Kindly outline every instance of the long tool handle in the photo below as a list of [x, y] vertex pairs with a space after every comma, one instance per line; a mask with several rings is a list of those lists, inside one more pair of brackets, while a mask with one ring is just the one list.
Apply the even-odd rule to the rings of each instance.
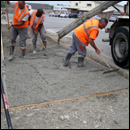
[[42, 42], [42, 41], [39, 36], [40, 35], [36, 34], [36, 33], [33, 29], [33, 31], [43, 46], [45, 50], [45, 48], [46, 48]]
[[42, 40], [40, 38], [38, 34], [37, 36], [38, 38], [41, 43], [43, 46], [45, 50], [46, 46], [45, 48], [44, 44], [42, 44]]
[[[42, 41], [39, 35], [38, 34], [36, 35], [39, 40], [43, 46], [45, 50], [49, 55], [51, 53], [47, 51], [46, 48], [42, 42]], [[35, 34], [37, 33], [33, 30], [33, 31]]]
[[[9, 25], [9, 21], [8, 10], [8, 6], [6, 1], [5, 0], [6, 5], [7, 15], [8, 26]], [[10, 50], [12, 54], [11, 40], [11, 36], [10, 29], [7, 30], [9, 30], [9, 34], [10, 44]]]
[[108, 64], [104, 58], [101, 53], [99, 54], [102, 59], [106, 64], [109, 68], [110, 70], [111, 68], [109, 64]]
[[5, 113], [7, 121], [8, 127], [9, 129], [13, 129], [11, 122], [10, 115], [9, 114], [7, 102], [4, 90], [2, 78], [1, 76], [1, 91], [3, 102]]

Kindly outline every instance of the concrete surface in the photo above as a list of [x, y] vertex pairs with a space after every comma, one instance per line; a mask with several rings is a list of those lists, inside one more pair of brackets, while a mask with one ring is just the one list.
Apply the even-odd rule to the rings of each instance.
[[[13, 61], [9, 62], [7, 58], [9, 54], [9, 46], [7, 34], [8, 31], [5, 28], [3, 35], [4, 52], [5, 60], [1, 63], [2, 76], [4, 81], [11, 120], [14, 129], [129, 129], [129, 80], [123, 76], [118, 72], [111, 73], [104, 75], [102, 74], [107, 68], [99, 64], [102, 63], [98, 59], [99, 63], [95, 62], [88, 58], [85, 59], [85, 67], [81, 69], [82, 68], [77, 68], [77, 53], [71, 59], [71, 66], [67, 67], [63, 67], [63, 62], [69, 48], [71, 39], [66, 37], [60, 41], [65, 45], [57, 45], [55, 40], [56, 36], [56, 33], [50, 30], [46, 30], [48, 35], [53, 38], [47, 38], [47, 52], [39, 50], [41, 45], [38, 41], [37, 48], [37, 53], [32, 55], [33, 49], [31, 39], [27, 39], [27, 48], [26, 55], [23, 59], [19, 57], [21, 53], [17, 39], [17, 44], [15, 52], [15, 57]], [[4, 113], [4, 109], [1, 109], [1, 129], [7, 129], [7, 125], [6, 118]]]
[[[119, 70], [118, 72], [123, 76], [128, 79], [129, 79], [129, 68], [124, 68], [124, 69], [117, 66], [114, 62], [112, 58], [111, 53], [106, 51], [106, 48], [103, 47], [102, 44], [98, 44], [97, 46], [99, 47], [101, 51], [103, 56], [110, 66], [114, 69], [119, 69]], [[97, 55], [94, 50], [91, 46], [87, 46], [89, 47], [86, 47], [87, 51], [87, 57], [89, 57], [96, 61], [101, 63], [107, 67], [107, 66], [103, 61], [100, 56]], [[68, 47], [72, 46], [71, 45], [72, 39], [72, 37], [68, 36], [63, 37], [60, 41], [62, 45], [63, 44], [64, 44]], [[58, 38], [58, 37], [57, 33], [53, 31], [50, 29], [46, 29], [47, 35], [51, 37], [56, 43]], [[100, 40], [102, 40], [101, 37]], [[105, 42], [104, 44], [106, 44]], [[100, 38], [100, 35], [99, 36]]]

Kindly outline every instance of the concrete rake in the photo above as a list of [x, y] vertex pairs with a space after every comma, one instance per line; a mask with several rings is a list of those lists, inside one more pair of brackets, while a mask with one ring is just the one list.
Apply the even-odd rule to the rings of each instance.
[[102, 59], [106, 64], [108, 66], [109, 70], [103, 72], [103, 74], [114, 72], [120, 70], [118, 69], [112, 69], [109, 64], [108, 64], [104, 58], [101, 54], [102, 53], [99, 54]]

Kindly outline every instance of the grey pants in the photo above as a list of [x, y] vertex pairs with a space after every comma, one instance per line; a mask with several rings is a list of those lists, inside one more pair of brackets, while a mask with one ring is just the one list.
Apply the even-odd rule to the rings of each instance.
[[72, 37], [72, 42], [71, 47], [68, 53], [69, 53], [73, 55], [74, 55], [76, 51], [78, 51], [79, 57], [85, 57], [86, 55], [87, 49], [86, 51], [86, 46], [79, 40], [75, 34], [74, 32], [72, 35], [73, 39]]
[[[44, 26], [42, 27], [41, 28], [38, 32], [40, 33], [40, 37], [42, 41], [45, 41], [46, 39], [46, 34]], [[31, 28], [32, 39], [32, 43], [36, 44], [37, 41], [37, 37], [33, 30]]]
[[21, 49], [26, 49], [26, 45], [27, 33], [27, 27], [25, 28], [16, 28], [12, 26], [11, 29], [11, 43], [14, 47], [16, 43], [16, 39], [19, 34], [20, 40], [19, 38], [19, 42]]

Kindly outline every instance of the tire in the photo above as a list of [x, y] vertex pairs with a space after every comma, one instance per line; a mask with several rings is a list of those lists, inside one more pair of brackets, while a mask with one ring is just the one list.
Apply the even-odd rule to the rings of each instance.
[[125, 26], [121, 26], [123, 27], [119, 27], [115, 32], [112, 39], [111, 50], [112, 56], [114, 61], [116, 65], [122, 68], [130, 67], [129, 66], [129, 27]]

